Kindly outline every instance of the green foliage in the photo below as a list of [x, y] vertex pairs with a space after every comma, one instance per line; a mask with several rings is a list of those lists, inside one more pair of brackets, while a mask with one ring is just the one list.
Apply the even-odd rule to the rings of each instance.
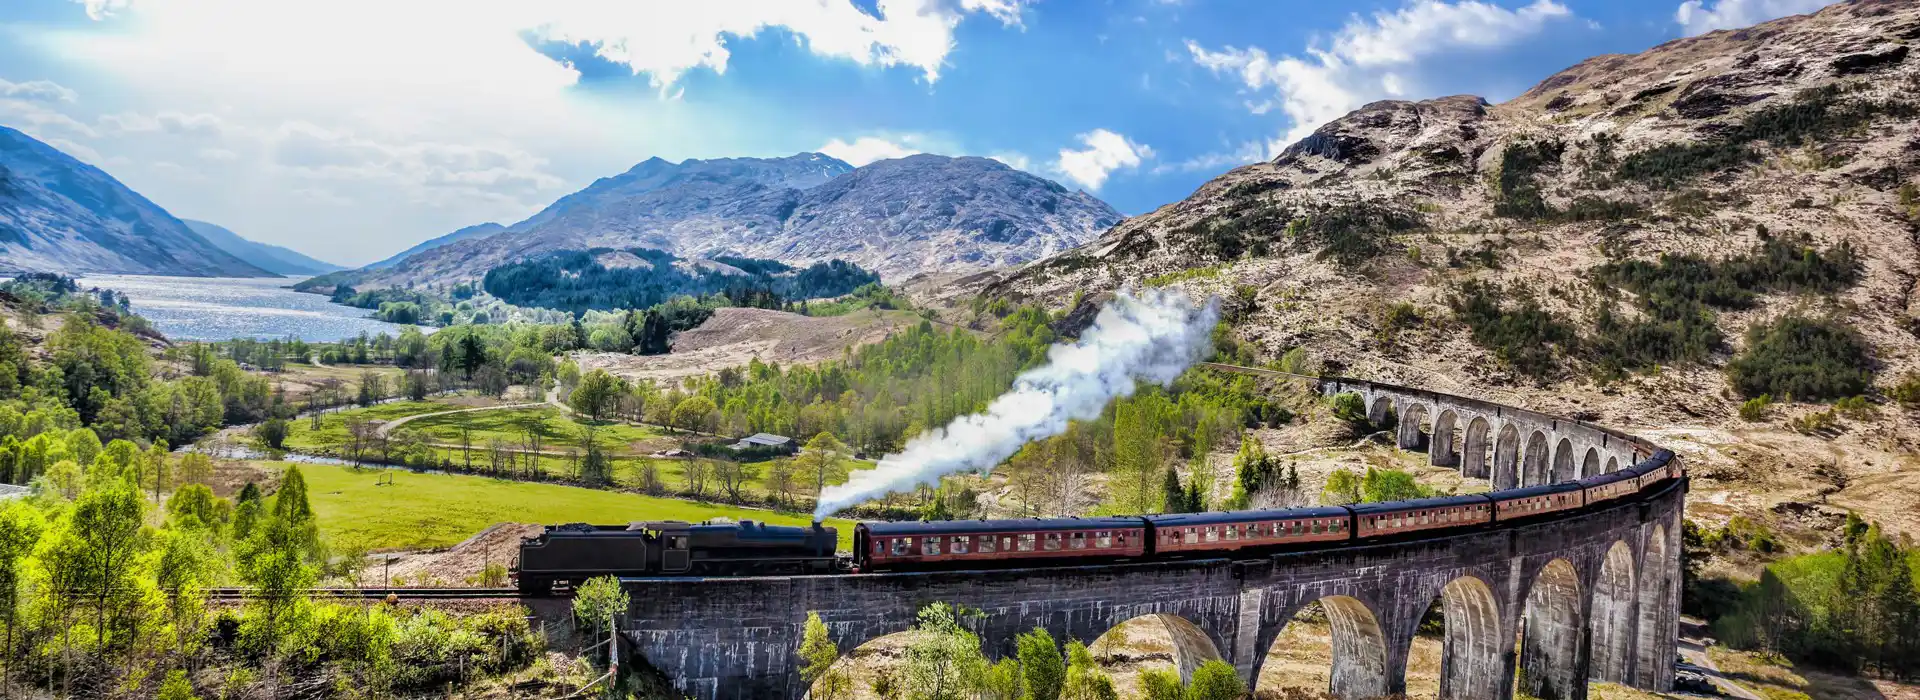
[[1204, 663], [1193, 672], [1191, 681], [1184, 696], [1185, 700], [1237, 700], [1245, 696], [1249, 691], [1232, 665], [1215, 658]]
[[1139, 673], [1139, 683], [1142, 689], [1142, 699], [1147, 700], [1182, 700], [1185, 690], [1178, 673], [1170, 669], [1158, 668], [1149, 668]]
[[1546, 310], [1532, 295], [1523, 291], [1509, 291], [1495, 284], [1470, 279], [1448, 297], [1448, 304], [1459, 320], [1466, 324], [1475, 343], [1491, 351], [1504, 364], [1523, 374], [1539, 379], [1548, 378], [1558, 370], [1561, 356], [1576, 345], [1578, 337], [1571, 325], [1555, 314]]
[[[789, 300], [836, 297], [880, 281], [878, 275], [838, 259], [799, 270], [773, 260], [722, 258], [714, 260], [735, 268], [728, 270], [682, 265], [677, 257], [663, 251], [643, 248], [620, 250], [559, 251], [538, 259], [508, 263], [487, 271], [482, 286], [491, 294], [514, 305], [558, 309], [579, 314], [590, 309], [647, 309], [677, 296], [717, 295], [726, 298], [727, 305], [782, 309]], [[636, 264], [608, 267], [599, 261], [612, 254], [632, 258]]]
[[1066, 648], [1067, 666], [1065, 678], [1060, 695], [1060, 700], [1118, 700], [1118, 693], [1111, 678], [1097, 667], [1089, 650], [1079, 641], [1070, 641]]
[[616, 578], [609, 576], [589, 578], [576, 592], [572, 604], [573, 615], [579, 624], [591, 630], [604, 630], [611, 622], [614, 615], [624, 614], [630, 606], [629, 597]]
[[1230, 261], [1246, 255], [1265, 258], [1276, 243], [1319, 248], [1319, 258], [1333, 260], [1343, 265], [1356, 265], [1396, 249], [1391, 243], [1393, 235], [1423, 227], [1424, 221], [1418, 212], [1380, 201], [1358, 201], [1308, 206], [1304, 212], [1272, 201], [1251, 198], [1237, 201], [1222, 216], [1197, 221], [1178, 231], [1201, 253], [1222, 261]]
[[1280, 461], [1266, 453], [1263, 445], [1249, 435], [1242, 435], [1240, 448], [1234, 459], [1234, 484], [1228, 507], [1235, 509], [1244, 509], [1252, 507], [1255, 496], [1264, 493], [1274, 494], [1280, 503], [1290, 502], [1298, 493], [1300, 482], [1296, 467], [1289, 462], [1283, 470]]
[[852, 678], [845, 670], [833, 668], [839, 657], [839, 650], [830, 637], [828, 630], [816, 612], [809, 612], [803, 631], [803, 639], [796, 652], [802, 661], [801, 676], [810, 689], [808, 697], [818, 700], [843, 700], [851, 696]]
[[1870, 387], [1873, 379], [1873, 367], [1868, 345], [1852, 328], [1835, 319], [1821, 320], [1790, 314], [1769, 324], [1759, 324], [1749, 329], [1744, 350], [1728, 364], [1727, 373], [1736, 390], [1749, 397], [1768, 394], [1806, 401], [1815, 401], [1861, 394]]
[[1908, 372], [1901, 377], [1899, 381], [1886, 391], [1888, 398], [1898, 403], [1903, 407], [1912, 408], [1920, 405], [1920, 372]]
[[1363, 502], [1362, 476], [1346, 468], [1336, 468], [1329, 476], [1323, 488], [1320, 500], [1323, 505], [1348, 505]]
[[1915, 106], [1904, 100], [1844, 99], [1850, 88], [1835, 84], [1804, 90], [1788, 103], [1767, 106], [1749, 114], [1738, 126], [1701, 142], [1670, 144], [1624, 157], [1615, 173], [1622, 179], [1646, 182], [1657, 187], [1674, 188], [1694, 177], [1756, 162], [1761, 156], [1752, 144], [1763, 141], [1776, 148], [1826, 140], [1860, 128], [1883, 116], [1905, 118], [1915, 113]]
[[174, 670], [168, 672], [157, 694], [157, 700], [199, 700], [184, 670]]
[[1717, 637], [1730, 646], [1784, 654], [1801, 661], [1850, 672], [1867, 671], [1891, 677], [1911, 677], [1920, 671], [1920, 598], [1915, 592], [1920, 566], [1913, 551], [1883, 534], [1876, 525], [1856, 530], [1857, 519], [1850, 519], [1842, 549], [1787, 558], [1769, 565], [1758, 581], [1743, 585], [1732, 607], [1713, 622]]
[[905, 651], [906, 660], [902, 673], [906, 698], [910, 700], [961, 700], [970, 696], [986, 673], [988, 664], [981, 650], [979, 638], [960, 625], [960, 619], [965, 613], [944, 602], [935, 602], [920, 610], [915, 626], [915, 637]]
[[1052, 636], [1046, 630], [1036, 627], [1033, 631], [1016, 637], [1017, 658], [1023, 671], [1024, 684], [1030, 700], [1058, 700], [1065, 681], [1067, 670], [1060, 648]]
[[1333, 416], [1337, 419], [1350, 424], [1360, 426], [1366, 425], [1369, 421], [1364, 400], [1359, 394], [1347, 392], [1333, 396], [1329, 400]]
[[277, 416], [266, 420], [256, 426], [253, 432], [254, 436], [261, 444], [269, 449], [278, 450], [284, 448], [284, 444], [290, 430], [288, 421]]
[[1744, 402], [1739, 409], [1739, 415], [1741, 419], [1750, 422], [1757, 422], [1765, 419], [1771, 407], [1773, 400], [1772, 395], [1764, 393]]
[[1538, 141], [1519, 140], [1507, 143], [1501, 154], [1500, 170], [1496, 184], [1495, 215], [1509, 218], [1530, 219], [1548, 218], [1556, 214], [1551, 206], [1546, 203], [1536, 180], [1539, 173], [1558, 164], [1564, 151], [1564, 143], [1557, 141]]
[[1380, 502], [1408, 500], [1438, 495], [1432, 490], [1417, 484], [1410, 473], [1394, 469], [1380, 469], [1369, 467], [1361, 480], [1360, 486], [1363, 502]]
[[587, 416], [591, 421], [600, 421], [612, 412], [617, 401], [631, 391], [624, 381], [600, 369], [594, 369], [584, 374], [567, 399], [570, 406], [576, 411]]
[[1760, 242], [1744, 254], [1713, 262], [1695, 255], [1664, 255], [1656, 262], [1633, 260], [1606, 264], [1594, 269], [1594, 283], [1604, 289], [1619, 288], [1635, 293], [1642, 316], [1631, 320], [1620, 319], [1604, 306], [1596, 318], [1590, 352], [1603, 376], [1674, 362], [1703, 362], [1724, 343], [1712, 309], [1750, 309], [1760, 291], [1781, 291], [1832, 293], [1846, 288], [1858, 280], [1860, 259], [1847, 241], [1825, 250], [1815, 249], [1808, 235], [1769, 236], [1763, 228]]

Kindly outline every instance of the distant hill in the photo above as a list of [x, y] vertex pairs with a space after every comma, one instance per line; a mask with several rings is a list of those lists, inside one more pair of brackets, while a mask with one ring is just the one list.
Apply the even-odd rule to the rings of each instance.
[[41, 271], [72, 273], [107, 273], [244, 277], [271, 276], [273, 274], [218, 247], [163, 209], [105, 173], [16, 130], [0, 126], [0, 272]]
[[926, 272], [967, 272], [1028, 261], [1087, 241], [1123, 218], [1103, 201], [990, 159], [928, 155], [881, 161], [857, 168], [821, 153], [803, 153], [783, 158], [692, 159], [676, 164], [655, 157], [561, 199], [528, 219], [492, 234], [478, 234], [356, 271], [310, 281], [308, 289], [347, 283], [361, 289], [446, 284], [475, 280], [499, 265], [558, 250], [651, 247], [689, 259], [734, 256], [774, 259], [797, 266], [839, 258], [897, 280]]
[[213, 244], [243, 260], [269, 272], [289, 276], [322, 274], [345, 269], [341, 266], [324, 262], [285, 247], [248, 240], [221, 226], [196, 220], [182, 219], [184, 223], [192, 230]]
[[506, 227], [494, 222], [488, 222], [480, 224], [464, 227], [453, 232], [420, 243], [388, 258], [365, 266], [366, 269], [382, 269], [390, 267], [402, 260], [421, 252], [471, 238], [486, 237], [505, 231]]

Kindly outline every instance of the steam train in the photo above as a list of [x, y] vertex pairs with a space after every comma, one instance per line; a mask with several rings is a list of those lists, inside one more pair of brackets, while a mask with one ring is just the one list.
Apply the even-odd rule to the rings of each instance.
[[620, 526], [562, 525], [523, 541], [514, 576], [523, 592], [546, 593], [555, 582], [577, 583], [593, 576], [728, 576], [932, 570], [1167, 560], [1333, 547], [1346, 543], [1434, 535], [1441, 531], [1486, 527], [1608, 504], [1684, 478], [1684, 468], [1671, 452], [1661, 449], [1630, 468], [1573, 481], [1478, 494], [1342, 506], [1117, 517], [916, 522], [863, 522], [855, 526], [851, 557], [836, 556], [837, 529], [814, 524], [811, 528], [767, 525], [755, 522], [691, 524], [680, 522], [654, 522]]

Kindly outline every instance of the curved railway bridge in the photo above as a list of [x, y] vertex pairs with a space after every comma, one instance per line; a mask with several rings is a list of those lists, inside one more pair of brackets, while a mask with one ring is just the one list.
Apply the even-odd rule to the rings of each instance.
[[[695, 698], [801, 698], [805, 693], [795, 652], [807, 613], [817, 611], [843, 650], [910, 627], [920, 607], [941, 600], [982, 612], [970, 624], [994, 659], [1013, 654], [1015, 635], [1036, 627], [1090, 644], [1108, 630], [1135, 618], [1155, 616], [1175, 634], [1175, 661], [1184, 676], [1209, 659], [1227, 660], [1254, 686], [1275, 640], [1300, 609], [1320, 601], [1329, 619], [1332, 637], [1331, 693], [1342, 700], [1404, 694], [1408, 654], [1421, 620], [1437, 599], [1445, 617], [1440, 693], [1443, 698], [1586, 698], [1589, 678], [1657, 690], [1671, 689], [1677, 642], [1681, 526], [1687, 482], [1684, 478], [1629, 498], [1539, 519], [1416, 540], [1354, 545], [1249, 558], [975, 571], [741, 578], [651, 578], [623, 580], [633, 604], [621, 628], [632, 649]], [[1353, 379], [1313, 378], [1322, 394], [1357, 393], [1375, 418], [1399, 415], [1398, 443], [1502, 489], [1568, 480], [1630, 466], [1658, 449], [1643, 440], [1600, 426], [1479, 400]], [[1214, 369], [1286, 376], [1264, 370], [1216, 365]]]

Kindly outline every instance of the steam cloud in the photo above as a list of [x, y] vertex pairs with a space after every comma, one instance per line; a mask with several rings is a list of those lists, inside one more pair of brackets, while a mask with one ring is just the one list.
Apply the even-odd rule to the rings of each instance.
[[1094, 420], [1112, 399], [1131, 395], [1140, 379], [1165, 386], [1208, 352], [1211, 332], [1219, 318], [1217, 298], [1196, 309], [1182, 292], [1150, 289], [1138, 294], [1122, 291], [1100, 311], [1092, 326], [1074, 344], [1058, 344], [1049, 349], [1047, 364], [1019, 375], [1011, 391], [995, 399], [984, 412], [958, 417], [943, 428], [936, 428], [911, 439], [901, 452], [883, 457], [874, 469], [854, 472], [847, 483], [825, 489], [813, 517], [816, 522], [845, 508], [876, 497], [936, 483], [940, 477], [959, 472], [989, 468], [1014, 455], [1026, 442], [1063, 433], [1071, 420]]

